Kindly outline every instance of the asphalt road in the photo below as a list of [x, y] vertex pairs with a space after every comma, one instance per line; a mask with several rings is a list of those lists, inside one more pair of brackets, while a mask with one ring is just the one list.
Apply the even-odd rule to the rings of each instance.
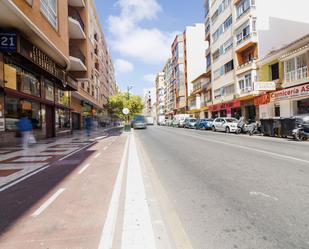
[[309, 147], [308, 143], [300, 143], [288, 140], [259, 137], [239, 136], [232, 134], [227, 134], [163, 127], [150, 127], [146, 130], [135, 130], [135, 135], [145, 150], [160, 181], [179, 217], [193, 247], [197, 249], [230, 249], [234, 248], [255, 249], [305, 249], [309, 248]]

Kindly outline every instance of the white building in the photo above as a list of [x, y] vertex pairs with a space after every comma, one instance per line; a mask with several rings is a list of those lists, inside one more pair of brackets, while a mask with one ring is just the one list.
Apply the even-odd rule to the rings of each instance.
[[156, 85], [156, 106], [157, 122], [162, 122], [164, 119], [165, 121], [165, 101], [164, 97], [165, 93], [165, 74], [164, 72], [160, 72], [156, 77], [156, 81], [155, 79]]
[[[307, 33], [309, 29], [308, 23], [302, 23], [301, 20], [309, 20], [304, 18], [300, 18], [299, 15], [305, 15], [305, 12], [298, 12], [299, 9], [309, 7], [309, 2], [300, 0], [291, 1], [283, 0], [279, 1], [275, 0], [205, 0], [206, 17], [205, 19], [206, 37], [210, 44], [210, 48], [206, 53], [208, 63], [212, 71], [212, 85], [213, 105], [209, 108], [214, 116], [228, 116], [235, 115], [244, 116], [249, 119], [255, 119], [258, 111], [254, 104], [254, 98], [262, 92], [255, 90], [253, 86], [257, 78], [257, 59], [264, 57], [269, 51], [283, 46]], [[277, 2], [277, 5], [273, 6], [273, 2]]]
[[156, 88], [154, 87], [152, 88], [144, 89], [143, 96], [144, 107], [144, 111], [143, 112], [144, 116], [150, 116], [156, 119]]
[[172, 45], [172, 55], [173, 71], [176, 89], [176, 108], [178, 112], [188, 111], [188, 98], [191, 94], [193, 90], [192, 81], [205, 71], [206, 67], [205, 52], [206, 47], [205, 36], [205, 28], [204, 24], [199, 23], [192, 26], [187, 26], [184, 32], [176, 37]]

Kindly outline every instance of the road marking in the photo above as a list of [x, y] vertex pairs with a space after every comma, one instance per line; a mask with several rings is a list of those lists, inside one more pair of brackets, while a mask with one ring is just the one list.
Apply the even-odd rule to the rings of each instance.
[[108, 146], [105, 146], [103, 149], [104, 151], [108, 149]]
[[57, 192], [52, 195], [46, 202], [31, 215], [32, 217], [36, 217], [40, 215], [46, 208], [62, 194], [65, 190], [65, 188], [60, 188]]
[[97, 153], [94, 157], [94, 158], [98, 158], [101, 154], [102, 153]]
[[[202, 140], [225, 145], [232, 147], [240, 148], [245, 150], [249, 150], [261, 153], [286, 159], [291, 160], [298, 161], [304, 163], [309, 164], [309, 160], [302, 159], [290, 156], [288, 156], [280, 154], [259, 149], [251, 148], [253, 147], [248, 147], [240, 145], [233, 144], [215, 140], [202, 137], [198, 136], [195, 136], [190, 134], [184, 133], [184, 135]], [[180, 134], [178, 133], [176, 132], [176, 134]]]
[[108, 136], [98, 136], [100, 137], [96, 137], [95, 140], [99, 140], [107, 137]]
[[89, 164], [85, 165], [78, 173], [79, 174], [81, 174], [91, 165]]
[[121, 247], [122, 249], [135, 248], [141, 248], [154, 249], [156, 248], [153, 228], [150, 215], [149, 206], [148, 199], [147, 201], [145, 190], [139, 157], [138, 156], [134, 135], [131, 135], [130, 142], [129, 156], [128, 161], [127, 178], [125, 198], [124, 221], [123, 223]]
[[271, 196], [261, 192], [256, 192], [252, 191], [251, 193], [250, 191], [250, 195], [259, 196], [261, 196], [272, 199], [273, 200], [277, 201], [280, 200], [276, 197]]
[[61, 161], [67, 158], [80, 151], [88, 147], [89, 147], [95, 143], [97, 142], [91, 142], [91, 143], [79, 149], [72, 152], [58, 160], [59, 161]]
[[125, 146], [124, 152], [121, 161], [113, 191], [111, 200], [110, 202], [106, 220], [103, 228], [98, 249], [111, 249], [113, 245], [114, 235], [116, 226], [118, 210], [119, 210], [120, 197], [122, 185], [124, 171], [128, 149], [129, 143], [129, 138], [128, 136]]

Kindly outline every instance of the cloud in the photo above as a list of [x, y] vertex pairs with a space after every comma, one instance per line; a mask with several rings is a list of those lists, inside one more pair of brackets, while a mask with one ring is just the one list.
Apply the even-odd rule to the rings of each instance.
[[170, 47], [173, 40], [178, 32], [164, 32], [157, 28], [144, 28], [139, 25], [142, 20], [151, 20], [157, 18], [158, 14], [163, 10], [156, 0], [118, 0], [115, 6], [119, 6], [121, 10], [119, 16], [110, 16], [108, 19], [108, 27], [109, 31], [112, 35], [111, 44], [112, 48], [123, 55], [138, 59], [147, 64], [156, 64], [165, 62], [170, 55]]
[[134, 69], [134, 68], [133, 64], [126, 60], [122, 59], [117, 59], [115, 62], [116, 72], [119, 73], [128, 73], [133, 71]]
[[144, 75], [144, 77], [143, 77], [145, 81], [152, 83], [155, 83], [156, 75], [154, 74], [146, 74], [148, 75]]

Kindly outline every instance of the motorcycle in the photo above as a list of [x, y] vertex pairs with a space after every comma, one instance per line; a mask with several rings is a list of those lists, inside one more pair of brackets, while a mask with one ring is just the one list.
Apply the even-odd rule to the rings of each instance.
[[305, 141], [309, 139], [309, 132], [305, 131], [305, 130], [302, 124], [300, 124], [299, 123], [298, 128], [297, 128], [292, 131], [292, 134], [295, 140], [298, 141]]
[[248, 132], [250, 136], [254, 135], [255, 134], [260, 134], [261, 132], [261, 126], [260, 122], [255, 122], [251, 124], [250, 124], [248, 128]]

